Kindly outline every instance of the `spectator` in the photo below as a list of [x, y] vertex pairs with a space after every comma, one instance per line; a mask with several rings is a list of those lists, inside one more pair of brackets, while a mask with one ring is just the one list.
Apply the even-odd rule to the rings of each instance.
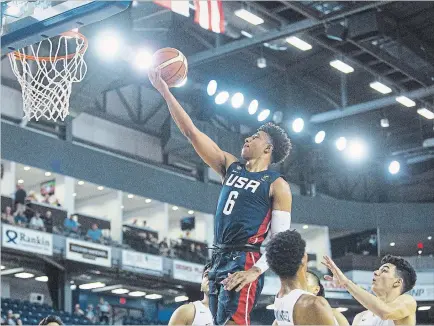
[[54, 315], [50, 315], [43, 319], [42, 319], [39, 325], [47, 325], [51, 326], [60, 325], [64, 325], [60, 317]]
[[107, 301], [106, 302], [102, 296], [100, 299], [100, 303], [98, 304], [99, 318], [100, 323], [103, 323], [107, 325], [109, 324], [110, 313], [111, 311], [111, 307]]
[[29, 194], [26, 199], [29, 201], [33, 202], [37, 202], [38, 201], [36, 195], [35, 191], [30, 191]]
[[3, 212], [1, 218], [3, 223], [14, 224], [15, 224], [14, 216], [12, 214], [12, 210], [10, 206], [7, 206], [5, 209], [4, 214]]
[[79, 317], [84, 316], [84, 314], [83, 309], [82, 311], [79, 304], [76, 304], [74, 308], [74, 312], [73, 313], [74, 315]]
[[78, 227], [77, 222], [74, 221], [73, 216], [74, 215], [70, 215], [69, 218], [65, 218], [64, 223], [64, 225], [65, 231], [70, 232], [78, 233]]
[[36, 213], [36, 215], [32, 217], [29, 226], [30, 228], [42, 231], [45, 231], [45, 227], [44, 222], [40, 216], [40, 213]]
[[99, 229], [97, 224], [95, 222], [93, 225], [92, 223], [92, 228], [88, 230], [86, 237], [91, 239], [91, 240], [96, 242], [100, 242], [102, 237], [102, 233], [100, 229]]
[[18, 322], [18, 321], [13, 313], [12, 309], [11, 311], [10, 309], [7, 314], [6, 321], [6, 325], [19, 325]]
[[46, 204], [50, 204], [50, 194], [46, 194], [44, 197], [44, 200], [43, 198], [42, 203]]
[[44, 221], [45, 227], [47, 232], [52, 233], [53, 231], [53, 225], [52, 212], [48, 210], [45, 214]]
[[14, 218], [15, 224], [22, 226], [26, 226], [28, 222], [28, 221], [25, 215], [25, 210], [26, 206], [19, 204], [17, 209], [14, 215]]
[[20, 204], [20, 205], [24, 205], [25, 204], [25, 200], [27, 196], [27, 194], [25, 190], [24, 190], [22, 185], [18, 184], [16, 188], [17, 188], [16, 192], [15, 193], [15, 204], [16, 206]]
[[89, 304], [86, 310], [86, 314], [85, 315], [86, 319], [88, 319], [92, 324], [96, 323], [96, 317], [95, 313], [93, 309], [93, 305], [91, 304]]

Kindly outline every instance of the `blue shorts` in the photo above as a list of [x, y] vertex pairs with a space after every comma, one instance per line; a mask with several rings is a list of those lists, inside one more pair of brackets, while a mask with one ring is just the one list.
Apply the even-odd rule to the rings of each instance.
[[212, 264], [208, 275], [209, 281], [209, 307], [213, 316], [215, 325], [225, 325], [229, 320], [233, 320], [237, 325], [250, 325], [250, 313], [255, 305], [264, 285], [264, 273], [255, 281], [245, 286], [240, 292], [224, 290], [224, 286], [220, 284], [228, 275], [239, 271], [245, 271], [251, 268], [262, 255], [258, 252], [246, 252], [242, 251], [222, 252], [216, 251], [213, 253]]

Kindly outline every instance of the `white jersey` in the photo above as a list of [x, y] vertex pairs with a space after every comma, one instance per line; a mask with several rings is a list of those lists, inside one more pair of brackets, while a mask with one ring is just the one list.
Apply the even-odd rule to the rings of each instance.
[[395, 325], [393, 321], [394, 320], [383, 320], [379, 317], [369, 311], [365, 311], [361, 313], [358, 324], [358, 325], [385, 326], [393, 326]]
[[194, 319], [192, 323], [193, 326], [208, 326], [213, 325], [213, 318], [210, 309], [204, 305], [201, 301], [196, 301], [191, 303], [195, 306], [195, 314]]
[[[276, 321], [278, 325], [295, 325], [293, 317], [294, 308], [297, 302], [302, 295], [310, 295], [315, 296], [311, 293], [300, 289], [295, 289], [286, 295], [281, 298], [275, 297], [274, 306], [274, 312]], [[335, 325], [338, 325], [337, 319], [333, 317], [335, 321]]]

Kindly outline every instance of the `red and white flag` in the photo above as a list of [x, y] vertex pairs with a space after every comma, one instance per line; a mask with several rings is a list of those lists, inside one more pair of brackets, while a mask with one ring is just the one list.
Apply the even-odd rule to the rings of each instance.
[[154, 0], [154, 3], [169, 9], [172, 11], [182, 15], [188, 17], [190, 16], [189, 11], [189, 1], [187, 0]]
[[210, 30], [216, 33], [224, 33], [224, 18], [223, 5], [221, 0], [194, 0], [195, 8], [195, 14], [194, 21], [198, 24], [205, 29]]

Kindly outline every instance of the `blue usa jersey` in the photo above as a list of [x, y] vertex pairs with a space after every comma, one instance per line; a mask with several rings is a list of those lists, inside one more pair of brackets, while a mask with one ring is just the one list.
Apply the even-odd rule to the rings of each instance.
[[215, 217], [214, 232], [215, 244], [261, 244], [266, 236], [270, 225], [271, 217], [272, 202], [269, 195], [271, 184], [282, 175], [277, 172], [269, 170], [258, 172], [250, 172], [246, 170], [245, 165], [238, 162], [234, 162], [228, 167], [221, 192], [219, 198]]

